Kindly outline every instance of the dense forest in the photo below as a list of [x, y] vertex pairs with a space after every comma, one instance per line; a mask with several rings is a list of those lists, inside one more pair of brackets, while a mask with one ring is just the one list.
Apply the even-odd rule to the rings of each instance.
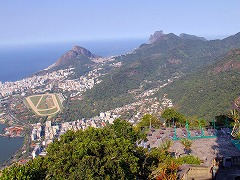
[[220, 61], [209, 66], [198, 72], [191, 75], [182, 77], [171, 84], [163, 88], [163, 90], [158, 92], [158, 96], [162, 96], [163, 93], [167, 93], [172, 100], [175, 105], [179, 108], [179, 111], [188, 116], [194, 115], [198, 115], [199, 117], [206, 118], [206, 120], [211, 121], [211, 119], [218, 115], [227, 114], [229, 110], [233, 108], [233, 103], [235, 99], [239, 97], [240, 81], [239, 77], [240, 57], [240, 49], [236, 49], [228, 52], [225, 57]]

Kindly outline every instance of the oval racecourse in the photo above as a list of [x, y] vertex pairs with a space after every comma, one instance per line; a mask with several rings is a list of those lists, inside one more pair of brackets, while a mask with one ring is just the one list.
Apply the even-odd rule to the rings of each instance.
[[37, 115], [42, 116], [53, 116], [60, 111], [61, 111], [61, 106], [62, 106], [60, 102], [57, 98], [58, 98], [58, 95], [56, 94], [43, 94], [41, 95], [33, 95], [26, 98], [26, 101], [29, 106]]

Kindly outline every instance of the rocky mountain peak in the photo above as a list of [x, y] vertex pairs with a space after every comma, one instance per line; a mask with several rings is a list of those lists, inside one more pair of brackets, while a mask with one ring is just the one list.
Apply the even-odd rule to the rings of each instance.
[[163, 32], [163, 30], [159, 30], [161, 31], [157, 31], [152, 35], [150, 35], [149, 42], [150, 44], [154, 43], [164, 37], [165, 35]]
[[92, 59], [97, 58], [101, 57], [93, 54], [88, 50], [80, 46], [75, 46], [71, 49], [73, 50], [70, 50], [61, 56], [56, 62], [53, 66], [54, 68], [54, 66], [69, 65], [73, 62], [77, 60], [79, 61], [81, 58], [79, 57], [83, 57], [85, 59], [89, 59], [89, 61], [94, 60]]
[[78, 55], [82, 55], [87, 57], [90, 58], [95, 58], [99, 57], [93, 54], [88, 50], [80, 46], [74, 46], [72, 50], [76, 52]]

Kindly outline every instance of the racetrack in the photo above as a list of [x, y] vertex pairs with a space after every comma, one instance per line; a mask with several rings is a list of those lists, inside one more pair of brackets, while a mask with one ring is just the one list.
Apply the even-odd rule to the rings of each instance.
[[[37, 115], [42, 116], [52, 116], [54, 115], [61, 110], [59, 102], [57, 99], [57, 94], [44, 94], [42, 95], [33, 95], [26, 98], [26, 100], [29, 106]], [[35, 96], [41, 96], [38, 100], [37, 104], [35, 101], [35, 106], [31, 99], [36, 99]], [[48, 103], [51, 101], [53, 103]]]

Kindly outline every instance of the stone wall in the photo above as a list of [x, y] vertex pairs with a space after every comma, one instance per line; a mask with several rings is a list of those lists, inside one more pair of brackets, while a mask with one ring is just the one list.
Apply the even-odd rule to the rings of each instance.
[[198, 179], [206, 178], [207, 179], [211, 179], [210, 167], [206, 166], [194, 166], [192, 165], [187, 172], [182, 178], [182, 180]]

